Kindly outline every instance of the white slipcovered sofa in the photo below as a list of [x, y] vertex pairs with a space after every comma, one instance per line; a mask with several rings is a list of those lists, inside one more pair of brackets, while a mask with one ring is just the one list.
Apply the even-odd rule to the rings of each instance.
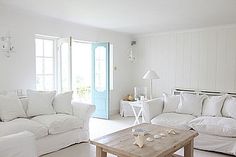
[[55, 92], [46, 92], [28, 91], [28, 98], [19, 99], [6, 96], [0, 96], [0, 137], [2, 137], [26, 131], [33, 133], [35, 137], [36, 141], [36, 148], [38, 156], [55, 151], [76, 143], [85, 142], [89, 142], [89, 121], [91, 116], [95, 110], [95, 106], [90, 104], [86, 104], [77, 102], [71, 102], [72, 92], [55, 95]]
[[36, 145], [35, 141], [35, 137], [33, 133], [26, 131], [15, 134], [8, 135], [6, 136], [0, 137], [0, 156], [3, 157], [37, 157]]
[[195, 138], [194, 147], [198, 149], [219, 152], [228, 154], [232, 155], [236, 155], [236, 98], [229, 95], [215, 96], [208, 96], [202, 93], [198, 94], [182, 93], [179, 95], [171, 95], [163, 94], [163, 97], [150, 100], [145, 102], [143, 106], [143, 114], [145, 122], [160, 125], [167, 126], [184, 130], [193, 129], [199, 132], [199, 136]]

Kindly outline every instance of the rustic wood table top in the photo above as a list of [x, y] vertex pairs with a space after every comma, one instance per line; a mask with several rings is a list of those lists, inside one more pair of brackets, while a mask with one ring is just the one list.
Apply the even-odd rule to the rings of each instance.
[[[138, 125], [116, 132], [112, 133], [96, 139], [89, 141], [93, 144], [96, 145], [97, 157], [106, 157], [108, 152], [109, 153], [116, 155], [120, 157], [159, 157], [172, 156], [172, 154], [178, 150], [183, 147], [185, 148], [184, 152], [184, 156], [191, 157], [193, 156], [193, 143], [194, 137], [198, 136], [198, 132], [191, 130], [183, 130], [173, 129], [176, 131], [176, 135], [168, 134], [168, 131], [173, 128], [166, 127], [150, 124], [144, 123], [139, 125]], [[136, 145], [133, 144], [134, 138], [132, 131], [133, 128], [141, 128], [147, 131], [145, 138], [152, 137], [161, 133], [166, 135], [160, 138], [155, 139], [151, 142], [145, 141], [144, 147], [140, 148]]]

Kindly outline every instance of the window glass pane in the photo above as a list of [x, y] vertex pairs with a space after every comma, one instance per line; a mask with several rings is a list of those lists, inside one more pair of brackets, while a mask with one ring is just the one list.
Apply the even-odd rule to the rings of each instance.
[[95, 50], [95, 76], [96, 74], [95, 79], [95, 89], [100, 92], [102, 92], [106, 90], [106, 48], [104, 47], [97, 47]]
[[53, 67], [53, 58], [44, 58], [44, 74], [53, 74], [53, 70], [54, 72]]
[[44, 77], [44, 84], [45, 82], [44, 90], [53, 90], [54, 88], [54, 82], [53, 75], [47, 75], [45, 76]]
[[39, 90], [44, 90], [44, 87], [43, 76], [36, 76], [36, 89]]
[[37, 57], [36, 60], [36, 74], [43, 74], [43, 58], [41, 58]]
[[53, 41], [51, 40], [44, 40], [44, 56], [47, 57], [53, 57]]
[[35, 46], [36, 56], [43, 56], [43, 40], [41, 39], [36, 39], [35, 42]]

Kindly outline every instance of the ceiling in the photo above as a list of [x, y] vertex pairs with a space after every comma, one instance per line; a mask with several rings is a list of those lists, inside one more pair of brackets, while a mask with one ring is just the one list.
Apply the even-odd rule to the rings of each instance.
[[11, 7], [18, 8], [39, 14], [47, 16], [90, 26], [107, 29], [115, 31], [133, 34], [140, 34], [174, 30], [195, 28], [229, 24], [236, 24], [236, 0], [0, 0], [0, 3], [6, 7]]

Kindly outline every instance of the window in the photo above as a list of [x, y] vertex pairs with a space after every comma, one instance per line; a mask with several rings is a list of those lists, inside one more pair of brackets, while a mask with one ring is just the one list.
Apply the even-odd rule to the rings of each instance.
[[54, 55], [55, 49], [55, 39], [47, 37], [45, 37], [37, 36], [35, 40], [36, 61], [36, 89], [39, 90], [51, 90], [55, 89], [55, 59]]

